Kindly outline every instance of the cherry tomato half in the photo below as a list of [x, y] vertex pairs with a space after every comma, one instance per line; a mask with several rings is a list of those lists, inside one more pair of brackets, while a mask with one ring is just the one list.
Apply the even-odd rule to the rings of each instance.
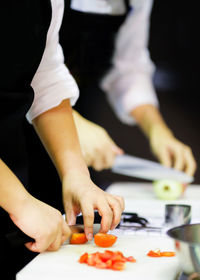
[[70, 240], [70, 244], [83, 244], [87, 242], [88, 241], [86, 237], [85, 233], [73, 233]]
[[117, 238], [115, 235], [103, 233], [96, 233], [98, 234], [94, 235], [94, 241], [97, 246], [102, 247], [110, 247], [116, 242]]

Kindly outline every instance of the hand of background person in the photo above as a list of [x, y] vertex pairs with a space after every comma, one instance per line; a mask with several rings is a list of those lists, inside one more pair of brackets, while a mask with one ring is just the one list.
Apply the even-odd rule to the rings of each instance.
[[118, 147], [113, 141], [108, 134], [105, 129], [100, 126], [93, 123], [84, 118], [78, 113], [74, 110], [73, 113], [74, 119], [78, 133], [80, 143], [82, 152], [84, 157], [84, 159], [87, 165], [92, 167], [98, 171], [112, 167], [114, 160], [116, 155], [123, 153], [123, 150]]
[[189, 175], [193, 176], [196, 170], [196, 162], [192, 153], [191, 149], [180, 141], [175, 138], [172, 132], [167, 125], [160, 112], [157, 107], [149, 104], [145, 104], [140, 106], [139, 106], [132, 111], [131, 114], [137, 122], [140, 127], [148, 139], [153, 153], [158, 159], [162, 164], [168, 167], [173, 167], [178, 170], [183, 171]]
[[98, 187], [92, 182], [87, 174], [81, 173], [74, 170], [74, 172], [70, 172], [63, 180], [63, 202], [65, 210], [67, 223], [70, 225], [74, 225], [76, 222], [76, 216], [82, 211], [84, 222], [84, 229], [88, 240], [92, 240], [93, 236], [94, 210], [97, 210], [102, 218], [101, 223], [101, 227], [100, 232], [106, 232], [111, 229], [114, 229], [119, 223], [121, 219], [121, 214], [124, 209], [124, 201], [122, 197], [117, 196], [107, 193]]
[[168, 167], [173, 167], [178, 170], [183, 171], [188, 174], [188, 175], [193, 176], [196, 170], [196, 162], [193, 155], [191, 150], [190, 147], [182, 143], [181, 141], [177, 140], [171, 132], [159, 126], [154, 126], [151, 131], [149, 138], [151, 149], [153, 153], [158, 159], [162, 164]]
[[36, 242], [29, 242], [24, 245], [29, 249], [34, 252], [53, 251], [58, 250], [63, 243], [70, 237], [71, 231], [69, 227], [59, 211], [56, 209], [44, 203], [29, 195], [27, 199], [22, 203], [20, 212], [10, 216], [12, 220], [24, 233], [33, 238]]

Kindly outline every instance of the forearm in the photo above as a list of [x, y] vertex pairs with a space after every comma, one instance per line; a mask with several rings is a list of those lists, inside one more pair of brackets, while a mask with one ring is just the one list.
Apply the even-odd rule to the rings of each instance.
[[0, 206], [10, 214], [15, 214], [19, 212], [22, 206], [27, 199], [29, 195], [28, 193], [21, 183], [18, 179], [6, 165], [1, 159], [0, 162]]
[[88, 175], [88, 170], [83, 160], [79, 142], [72, 114], [72, 110], [68, 100], [65, 100], [58, 106], [42, 114], [33, 120], [33, 124], [39, 136], [45, 147], [56, 167], [61, 179], [69, 172], [76, 172], [77, 169], [81, 170]]
[[172, 134], [171, 130], [169, 129], [166, 123], [162, 117], [159, 111], [155, 106], [146, 104], [148, 105], [143, 105], [136, 108], [131, 112], [132, 117], [136, 120], [141, 129], [149, 139], [152, 133], [155, 128], [158, 128], [164, 132], [168, 134]]

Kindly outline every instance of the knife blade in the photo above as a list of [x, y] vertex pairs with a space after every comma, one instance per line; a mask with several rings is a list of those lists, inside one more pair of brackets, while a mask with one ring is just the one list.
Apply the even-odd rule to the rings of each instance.
[[175, 170], [174, 168], [169, 168], [162, 165], [156, 162], [144, 159], [126, 154], [122, 154], [124, 155], [120, 155], [116, 156], [114, 164], [111, 170], [112, 170], [113, 173], [117, 173], [123, 175], [129, 176], [142, 179], [154, 181], [155, 180], [169, 179], [177, 181], [183, 183], [192, 183], [195, 179], [191, 176], [190, 176], [183, 172]]

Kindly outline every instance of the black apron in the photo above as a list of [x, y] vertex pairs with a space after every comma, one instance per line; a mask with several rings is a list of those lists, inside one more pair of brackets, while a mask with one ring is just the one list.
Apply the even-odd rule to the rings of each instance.
[[[70, 9], [70, 1], [65, 0], [66, 5], [64, 15], [63, 22], [60, 31], [60, 42], [63, 49], [67, 66], [78, 83], [80, 91], [80, 96], [74, 108], [85, 117], [98, 124], [104, 126], [103, 123], [104, 116], [102, 116], [106, 110], [110, 110], [109, 106], [104, 94], [99, 86], [99, 82], [104, 74], [107, 72], [112, 65], [112, 57], [116, 34], [123, 23], [130, 9], [129, 4], [129, 0], [125, 1], [127, 11], [125, 15], [105, 15], [93, 13], [86, 13], [77, 11]], [[104, 190], [111, 183], [109, 171], [103, 170], [105, 171], [97, 172], [90, 167], [90, 172], [92, 180], [100, 187]]]
[[75, 78], [79, 85], [81, 87], [93, 81], [99, 81], [100, 79], [111, 66], [111, 62], [114, 46], [115, 37], [120, 27], [124, 21], [130, 8], [128, 0], [124, 0], [127, 10], [126, 15], [105, 15], [93, 13], [86, 13], [73, 10], [69, 7], [71, 1], [65, 0], [65, 9], [62, 26], [60, 30], [60, 43], [63, 49], [66, 63], [72, 74]]
[[[8, 1], [1, 1], [0, 8], [0, 34], [1, 38], [0, 47], [0, 65], [1, 69], [0, 84], [0, 157], [11, 169], [27, 188], [28, 182], [25, 140], [23, 125], [25, 116], [33, 101], [34, 93], [30, 85], [33, 77], [39, 65], [45, 48], [47, 32], [51, 21], [51, 5], [50, 0], [21, 0], [19, 1], [12, 0]], [[5, 211], [0, 207], [0, 237], [12, 230], [13, 224]]]

